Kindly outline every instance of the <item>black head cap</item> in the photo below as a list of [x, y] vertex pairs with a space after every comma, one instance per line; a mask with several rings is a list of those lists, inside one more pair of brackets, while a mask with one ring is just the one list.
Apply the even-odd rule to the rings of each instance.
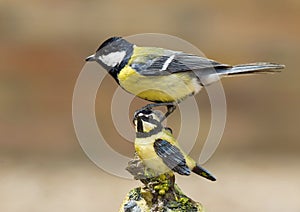
[[142, 119], [147, 122], [149, 122], [157, 124], [161, 124], [160, 121], [164, 116], [162, 112], [158, 110], [153, 110], [146, 108], [144, 108], [144, 109], [136, 111], [134, 114], [134, 117], [133, 122], [138, 119]]
[[130, 43], [126, 40], [121, 37], [111, 37], [103, 42], [99, 47], [96, 52], [96, 55], [108, 55], [109, 53], [125, 51], [127, 52], [130, 51], [132, 52], [133, 46], [134, 45]]
[[112, 37], [108, 39], [102, 43], [99, 47], [96, 52], [97, 52], [101, 49], [114, 42], [118, 40], [122, 39], [122, 37]]

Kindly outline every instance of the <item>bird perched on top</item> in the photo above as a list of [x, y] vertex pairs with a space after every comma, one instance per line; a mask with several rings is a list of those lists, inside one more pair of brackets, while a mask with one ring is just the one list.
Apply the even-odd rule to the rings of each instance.
[[189, 175], [193, 172], [199, 175], [212, 181], [217, 179], [206, 170], [201, 167], [190, 157], [180, 148], [179, 144], [174, 137], [170, 128], [166, 128], [162, 126], [161, 119], [165, 116], [159, 111], [153, 111], [148, 109], [144, 109], [139, 111], [135, 113], [134, 120], [135, 127], [136, 131], [136, 138], [134, 143], [136, 152], [141, 160], [145, 166], [155, 171], [159, 175], [167, 172], [171, 170], [180, 174], [181, 175]]
[[286, 66], [279, 64], [264, 62], [236, 65], [233, 66], [217, 62], [213, 60], [198, 56], [182, 52], [155, 47], [140, 47], [135, 45], [120, 37], [111, 37], [102, 43], [94, 54], [86, 58], [86, 61], [95, 61], [105, 68], [108, 72], [124, 90], [146, 100], [157, 103], [149, 106], [168, 105], [169, 111], [168, 115], [175, 109], [175, 105], [189, 96], [198, 93], [202, 87], [217, 81], [222, 77], [259, 73], [267, 73], [276, 72]]

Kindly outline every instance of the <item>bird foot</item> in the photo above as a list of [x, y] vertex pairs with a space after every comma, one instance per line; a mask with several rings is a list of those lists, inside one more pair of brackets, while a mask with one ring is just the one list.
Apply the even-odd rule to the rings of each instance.
[[160, 122], [164, 121], [167, 117], [175, 111], [176, 107], [176, 103], [168, 102], [165, 102], [161, 103], [155, 103], [149, 104], [143, 107], [135, 112], [134, 116], [135, 118], [137, 114], [143, 112], [144, 114], [146, 110], [147, 111], [151, 112], [152, 109], [156, 107], [165, 106], [167, 107], [167, 111], [161, 119]]

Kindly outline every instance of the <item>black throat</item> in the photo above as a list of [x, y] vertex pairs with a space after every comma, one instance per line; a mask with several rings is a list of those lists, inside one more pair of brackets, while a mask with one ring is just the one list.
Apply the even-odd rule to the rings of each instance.
[[118, 75], [121, 71], [128, 63], [133, 53], [134, 48], [132, 44], [126, 41], [126, 42], [123, 46], [126, 50], [126, 54], [124, 58], [121, 63], [116, 66], [112, 68], [108, 71], [111, 76], [115, 79], [118, 84], [119, 84], [119, 82]]

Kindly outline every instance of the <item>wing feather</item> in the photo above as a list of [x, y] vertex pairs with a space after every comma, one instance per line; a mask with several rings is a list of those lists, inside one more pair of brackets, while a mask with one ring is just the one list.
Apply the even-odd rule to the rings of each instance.
[[223, 69], [231, 68], [232, 66], [226, 64], [222, 64], [216, 61], [208, 59], [207, 58], [181, 52], [173, 51], [166, 50], [163, 55], [161, 54], [156, 55], [152, 53], [147, 55], [135, 55], [133, 60], [131, 64], [132, 68], [136, 69], [140, 74], [147, 76], [151, 76], [168, 75], [173, 73], [193, 71], [200, 72], [202, 71], [207, 73], [207, 69], [213, 68], [218, 69], [222, 68]]
[[156, 139], [154, 143], [154, 147], [155, 151], [157, 154], [169, 168], [178, 173], [182, 175], [190, 175], [191, 172], [189, 168], [186, 163], [186, 161], [184, 157], [178, 148], [167, 141], [165, 140], [160, 139]]

